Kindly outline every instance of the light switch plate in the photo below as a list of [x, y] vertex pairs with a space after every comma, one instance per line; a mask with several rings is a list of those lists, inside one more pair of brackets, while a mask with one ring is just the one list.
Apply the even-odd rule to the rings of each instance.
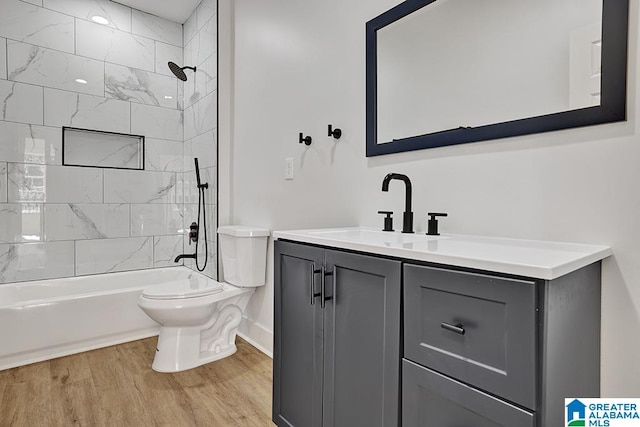
[[293, 180], [294, 178], [294, 158], [285, 158], [285, 179], [288, 180]]

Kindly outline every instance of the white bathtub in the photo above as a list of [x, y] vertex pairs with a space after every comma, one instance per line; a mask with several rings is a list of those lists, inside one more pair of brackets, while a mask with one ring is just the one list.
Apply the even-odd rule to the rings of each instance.
[[137, 305], [138, 297], [144, 288], [173, 281], [186, 279], [192, 271], [184, 267], [177, 267], [69, 278], [0, 285], [0, 370], [121, 343], [158, 335], [159, 325], [150, 319]]

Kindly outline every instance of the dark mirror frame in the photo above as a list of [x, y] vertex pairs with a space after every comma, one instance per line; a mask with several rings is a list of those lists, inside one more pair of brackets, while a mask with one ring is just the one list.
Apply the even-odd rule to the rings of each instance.
[[366, 157], [423, 149], [523, 135], [626, 120], [626, 93], [628, 18], [629, 0], [603, 0], [601, 75], [601, 105], [475, 127], [449, 130], [395, 140], [381, 144], [377, 144], [377, 31], [382, 28], [438, 0], [407, 0], [366, 23]]

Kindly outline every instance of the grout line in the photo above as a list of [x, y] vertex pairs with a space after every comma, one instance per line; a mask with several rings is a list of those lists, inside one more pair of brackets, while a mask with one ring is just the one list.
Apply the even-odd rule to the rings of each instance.
[[48, 242], [47, 229], [47, 225], [45, 211], [45, 203], [40, 203], [41, 216], [42, 220], [42, 242]]
[[77, 256], [77, 242], [75, 239], [73, 242], [74, 251], [73, 260], [74, 273], [74, 277], [78, 275], [77, 271], [78, 269]]
[[103, 167], [101, 172], [102, 178], [102, 204], [106, 204], [106, 185], [105, 181], [106, 181], [105, 173], [105, 169]]
[[8, 180], [9, 172], [9, 163], [7, 162], [5, 162], [6, 166], [5, 174], [6, 182], [6, 186], [5, 190], [6, 194], [6, 198], [7, 204], [9, 201], [9, 178]]
[[154, 40], [153, 53], [153, 57], [154, 61], [153, 66], [154, 73], [158, 74], [157, 73], [158, 67], [158, 57], [157, 52], [158, 48], [157, 45], [158, 41], [156, 40]]

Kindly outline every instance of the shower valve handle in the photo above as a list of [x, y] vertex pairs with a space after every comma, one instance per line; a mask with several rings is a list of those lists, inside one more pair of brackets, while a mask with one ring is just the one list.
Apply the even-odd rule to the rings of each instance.
[[198, 225], [196, 222], [192, 222], [190, 226], [189, 239], [188, 238], [189, 244], [190, 245], [192, 241], [193, 242], [197, 243], [198, 239]]

